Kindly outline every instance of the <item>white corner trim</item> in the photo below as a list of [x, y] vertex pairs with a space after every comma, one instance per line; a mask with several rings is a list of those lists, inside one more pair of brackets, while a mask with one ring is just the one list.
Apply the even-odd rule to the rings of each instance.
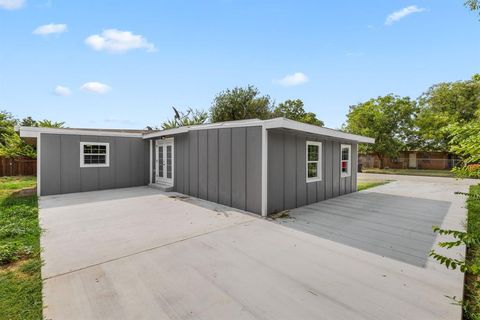
[[[317, 141], [313, 141], [307, 140], [306, 143], [306, 156], [305, 160], [306, 164], [306, 182], [308, 183], [313, 182], [322, 181], [323, 164], [322, 161], [323, 157], [323, 153], [322, 142]], [[319, 147], [318, 161], [309, 161], [308, 158], [308, 146], [311, 145], [315, 145]], [[317, 169], [318, 176], [317, 177], [309, 178], [308, 175], [308, 163], [311, 162], [315, 162], [318, 164]]]
[[[341, 177], [350, 177], [351, 175], [352, 167], [351, 169], [352, 159], [351, 145], [349, 144], [341, 144], [340, 153], [340, 169]], [[349, 161], [348, 159], [347, 173], [344, 173], [343, 174], [341, 165], [342, 161], [342, 149], [343, 149], [346, 148], [348, 149]]]
[[41, 196], [41, 135], [42, 134], [38, 133], [37, 140], [37, 157], [36, 161], [37, 171], [37, 196]]
[[[101, 142], [82, 142], [84, 141], [80, 142], [80, 167], [83, 168], [92, 168], [105, 167], [109, 167], [109, 160], [110, 152], [109, 143]], [[106, 146], [106, 163], [104, 164], [85, 164], [84, 161], [84, 145], [97, 145]], [[97, 154], [100, 155], [102, 154]]]
[[153, 166], [152, 156], [153, 150], [152, 152], [153, 144], [153, 140], [150, 140], [149, 143], [149, 184], [152, 184], [152, 179], [153, 171], [152, 164]]
[[31, 127], [19, 126], [14, 129], [19, 132], [21, 137], [38, 137], [38, 134], [42, 133], [51, 134], [74, 135], [95, 136], [101, 136], [124, 137], [135, 137], [140, 138], [143, 136], [141, 133], [137, 133], [119, 132], [109, 131], [81, 129], [50, 128], [38, 127]]
[[268, 132], [265, 126], [262, 126], [262, 157], [261, 155], [262, 163], [261, 189], [261, 215], [265, 218], [268, 214]]

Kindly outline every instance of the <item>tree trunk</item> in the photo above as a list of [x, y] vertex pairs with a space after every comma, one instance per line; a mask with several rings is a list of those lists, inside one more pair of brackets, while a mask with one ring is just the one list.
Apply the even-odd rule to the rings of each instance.
[[384, 159], [383, 155], [378, 155], [380, 160], [380, 169], [384, 169]]

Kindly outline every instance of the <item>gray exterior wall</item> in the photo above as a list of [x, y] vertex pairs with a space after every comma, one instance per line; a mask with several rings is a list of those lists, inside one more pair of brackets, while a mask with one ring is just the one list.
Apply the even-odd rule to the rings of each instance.
[[262, 131], [261, 127], [243, 127], [241, 128], [227, 128], [198, 130], [174, 136], [175, 163], [174, 168], [174, 191], [255, 213], [261, 214], [261, 177]]
[[[41, 134], [41, 195], [49, 195], [117, 188], [147, 185], [149, 181], [149, 153], [148, 142], [140, 138], [97, 136], [91, 136], [52, 134]], [[109, 143], [110, 153], [109, 159], [110, 163], [109, 167], [85, 168], [80, 168], [80, 142], [104, 142]]]
[[[268, 137], [268, 213], [282, 211], [302, 206], [356, 191], [357, 181], [357, 142], [336, 140], [322, 136], [279, 130], [269, 130]], [[306, 183], [306, 140], [322, 142], [322, 181]], [[340, 147], [343, 143], [352, 145], [351, 176], [342, 178], [340, 174]]]

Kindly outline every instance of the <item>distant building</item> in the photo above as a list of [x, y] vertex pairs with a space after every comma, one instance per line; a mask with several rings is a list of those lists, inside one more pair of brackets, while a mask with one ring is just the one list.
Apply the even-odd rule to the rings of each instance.
[[[413, 151], [404, 151], [399, 153], [398, 157], [388, 157], [384, 158], [384, 168], [401, 169], [432, 169], [443, 170], [452, 169], [461, 161], [452, 154], [445, 152], [435, 152]], [[359, 164], [364, 168], [380, 168], [380, 160], [378, 156], [371, 154], [359, 154]]]

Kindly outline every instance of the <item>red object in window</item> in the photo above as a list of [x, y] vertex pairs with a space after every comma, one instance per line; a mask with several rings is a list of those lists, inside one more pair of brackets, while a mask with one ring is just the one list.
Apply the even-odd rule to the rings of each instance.
[[343, 161], [345, 162], [342, 162], [342, 168], [347, 168], [347, 162]]

